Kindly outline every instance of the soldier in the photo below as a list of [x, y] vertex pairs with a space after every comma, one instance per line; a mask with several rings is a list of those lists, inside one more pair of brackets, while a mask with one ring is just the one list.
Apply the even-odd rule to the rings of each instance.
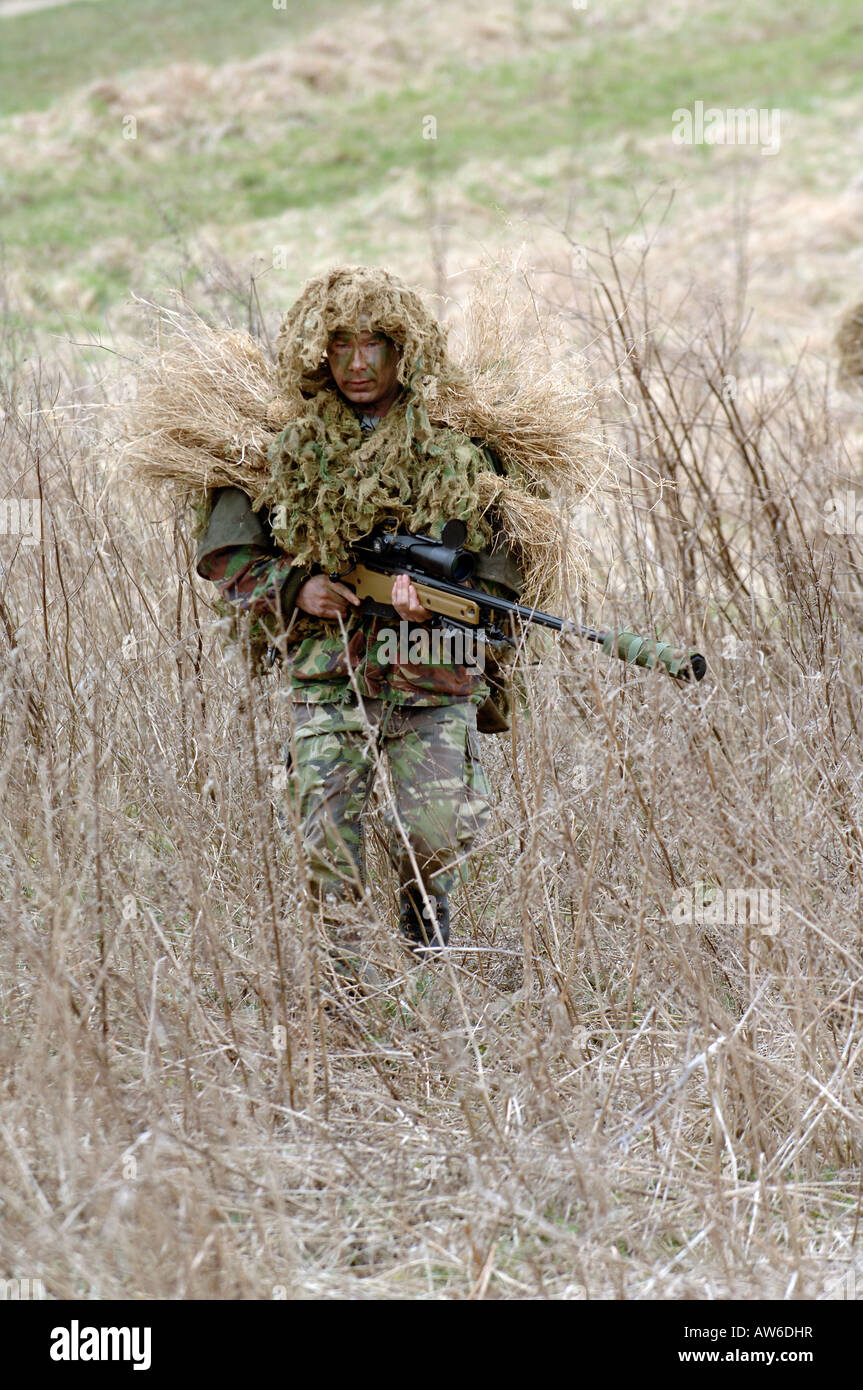
[[[468, 546], [481, 555], [475, 572], [482, 586], [514, 598], [521, 592], [521, 577], [493, 516], [483, 515], [474, 494], [478, 469], [501, 466], [479, 442], [428, 419], [434, 390], [459, 379], [439, 327], [416, 294], [387, 271], [342, 267], [309, 282], [285, 319], [279, 338], [279, 381], [292, 420], [270, 450], [271, 483], [255, 504], [236, 487], [213, 492], [209, 518], [199, 538], [197, 568], [233, 606], [279, 626], [289, 696], [294, 705], [292, 737], [286, 749], [290, 795], [298, 811], [313, 885], [324, 904], [361, 899], [367, 881], [362, 822], [382, 750], [388, 755], [391, 785], [389, 854], [400, 882], [399, 932], [417, 956], [427, 956], [449, 944], [449, 896], [461, 864], [489, 816], [491, 791], [478, 754], [477, 709], [491, 710], [489, 685], [478, 661], [405, 661], [405, 643], [392, 650], [393, 620], [362, 612], [352, 589], [331, 576], [346, 569], [351, 545], [382, 521], [438, 537], [445, 521], [458, 516], [468, 526]], [[411, 635], [436, 624], [405, 573], [393, 580], [392, 607]], [[339, 917], [338, 906], [326, 908], [332, 926]]]

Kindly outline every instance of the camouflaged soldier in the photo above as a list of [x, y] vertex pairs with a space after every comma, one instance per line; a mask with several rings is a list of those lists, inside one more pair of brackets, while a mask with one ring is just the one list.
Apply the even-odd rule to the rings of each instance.
[[[401, 885], [399, 927], [416, 954], [439, 950], [449, 942], [449, 892], [489, 814], [490, 788], [479, 758], [476, 711], [483, 709], [486, 728], [499, 730], [488, 682], [478, 663], [416, 662], [393, 657], [393, 620], [365, 613], [351, 590], [332, 576], [347, 569], [350, 546], [383, 521], [437, 538], [446, 520], [458, 516], [468, 527], [467, 545], [480, 555], [474, 574], [482, 587], [517, 598], [522, 580], [494, 517], [482, 514], [473, 488], [479, 469], [501, 467], [482, 443], [429, 420], [430, 397], [438, 383], [458, 378], [439, 327], [416, 294], [387, 271], [342, 267], [309, 283], [287, 316], [279, 337], [279, 381], [292, 420], [270, 450], [271, 478], [263, 495], [251, 501], [239, 488], [214, 491], [208, 522], [199, 539], [197, 569], [237, 608], [279, 627], [294, 720], [288, 748], [289, 792], [299, 812], [312, 879], [322, 897], [360, 898], [366, 882], [363, 821], [381, 752], [388, 754], [390, 855]], [[436, 625], [405, 574], [393, 579], [392, 607], [411, 632]]]

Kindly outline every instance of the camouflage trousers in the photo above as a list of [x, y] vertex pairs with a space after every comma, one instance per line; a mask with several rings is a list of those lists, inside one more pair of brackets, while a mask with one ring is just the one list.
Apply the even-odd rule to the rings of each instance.
[[[367, 883], [364, 824], [372, 791], [377, 784], [388, 829], [388, 854], [403, 886], [416, 882], [414, 861], [425, 890], [439, 894], [451, 890], [469, 850], [490, 814], [490, 787], [479, 758], [475, 705], [466, 700], [435, 707], [402, 707], [380, 699], [364, 699], [362, 710], [355, 704], [295, 703], [293, 736], [285, 746], [288, 800], [299, 816], [307, 861], [318, 892], [335, 891], [340, 898], [353, 896]], [[382, 772], [383, 786], [375, 775]]]

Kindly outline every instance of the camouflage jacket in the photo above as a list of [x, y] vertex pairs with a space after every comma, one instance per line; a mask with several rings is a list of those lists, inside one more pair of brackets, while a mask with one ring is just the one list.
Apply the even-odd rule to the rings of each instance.
[[[197, 573], [213, 582], [222, 597], [250, 617], [270, 620], [267, 624], [275, 633], [283, 623], [287, 630], [285, 665], [293, 700], [301, 702], [340, 702], [354, 698], [351, 672], [363, 698], [382, 698], [403, 706], [436, 706], [467, 699], [480, 707], [479, 728], [497, 732], [506, 728], [507, 685], [500, 675], [503, 653], [497, 643], [487, 642], [479, 664], [457, 664], [444, 658], [452, 654], [441, 640], [436, 651], [432, 641], [424, 654], [411, 639], [437, 622], [410, 626], [397, 645], [389, 634], [400, 634], [399, 619], [351, 612], [345, 621], [346, 642], [336, 621], [309, 616], [296, 607], [297, 593], [307, 578], [321, 570], [297, 568], [273, 539], [266, 510], [255, 513], [246, 494], [235, 487], [214, 490], [209, 520], [198, 542]], [[479, 556], [475, 572], [479, 588], [508, 597], [517, 597], [523, 587], [520, 572], [510, 557], [501, 552]], [[409, 659], [418, 654], [432, 657], [428, 662]]]

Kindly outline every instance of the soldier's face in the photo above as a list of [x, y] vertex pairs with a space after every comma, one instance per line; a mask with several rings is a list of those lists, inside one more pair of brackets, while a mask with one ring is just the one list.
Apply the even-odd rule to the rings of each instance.
[[379, 410], [392, 404], [399, 391], [397, 374], [399, 362], [399, 349], [393, 341], [385, 335], [371, 331], [350, 332], [338, 330], [331, 336], [327, 352], [327, 358], [334, 381], [341, 392], [352, 402]]

